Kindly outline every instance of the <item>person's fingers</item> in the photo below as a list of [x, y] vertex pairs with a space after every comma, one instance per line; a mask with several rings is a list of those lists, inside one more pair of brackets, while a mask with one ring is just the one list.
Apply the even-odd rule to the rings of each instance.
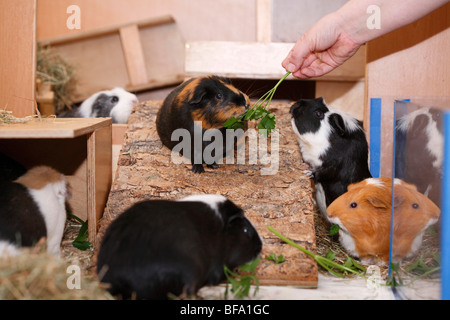
[[310, 52], [308, 40], [306, 37], [302, 36], [296, 43], [289, 53], [288, 55], [282, 63], [283, 68], [292, 73], [295, 74], [303, 64], [304, 61]]

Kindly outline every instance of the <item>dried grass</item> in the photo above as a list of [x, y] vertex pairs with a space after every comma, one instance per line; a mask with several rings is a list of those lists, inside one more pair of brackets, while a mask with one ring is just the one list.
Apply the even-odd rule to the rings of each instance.
[[[31, 250], [25, 251], [22, 255], [0, 258], [0, 300], [112, 300], [114, 299], [106, 290], [103, 284], [99, 283], [95, 274], [92, 270], [92, 264], [91, 259], [93, 255], [93, 249], [85, 251], [81, 251], [73, 247], [71, 243], [78, 233], [79, 227], [75, 222], [68, 220], [62, 246], [61, 258], [57, 258], [47, 253], [44, 247], [39, 246]], [[74, 273], [67, 269], [72, 265], [76, 265], [80, 267], [81, 275], [80, 289], [69, 289], [67, 284], [68, 280]]]

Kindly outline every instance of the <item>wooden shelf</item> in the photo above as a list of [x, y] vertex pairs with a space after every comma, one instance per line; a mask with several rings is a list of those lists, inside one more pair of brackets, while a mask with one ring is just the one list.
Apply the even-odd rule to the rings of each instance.
[[89, 240], [93, 243], [95, 242], [99, 219], [102, 217], [112, 181], [112, 118], [65, 119], [47, 118], [42, 120], [33, 119], [25, 123], [5, 124], [0, 124], [0, 150], [28, 168], [38, 165], [49, 165], [66, 176], [71, 189], [72, 197], [68, 203], [73, 214], [89, 222]]

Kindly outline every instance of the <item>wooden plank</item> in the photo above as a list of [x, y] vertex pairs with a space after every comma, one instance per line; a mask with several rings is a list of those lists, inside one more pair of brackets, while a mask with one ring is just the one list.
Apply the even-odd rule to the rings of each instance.
[[[312, 198], [311, 180], [303, 173], [306, 167], [302, 161], [295, 135], [290, 128], [290, 116], [288, 111], [290, 104], [272, 102], [271, 111], [275, 113], [280, 130], [279, 143], [279, 169], [275, 175], [261, 175], [261, 169], [269, 166], [259, 163], [255, 164], [224, 164], [215, 170], [206, 168], [206, 172], [200, 175], [191, 173], [191, 165], [176, 164], [171, 161], [171, 152], [163, 146], [156, 131], [155, 118], [162, 101], [148, 101], [135, 106], [129, 120], [128, 128], [118, 166], [103, 218], [100, 222], [97, 244], [99, 244], [109, 224], [127, 208], [138, 201], [153, 199], [179, 199], [188, 195], [205, 193], [222, 194], [242, 207], [248, 217], [258, 230], [264, 242], [261, 262], [256, 274], [263, 285], [292, 285], [306, 287], [316, 287], [318, 282], [318, 270], [316, 262], [310, 257], [280, 240], [267, 229], [268, 225], [312, 251], [316, 250], [313, 203]], [[265, 259], [271, 252], [285, 256], [286, 262], [278, 265]]]
[[35, 106], [35, 85], [36, 63], [36, 0], [20, 0], [14, 1], [0, 0], [0, 50], [1, 54], [0, 65], [0, 79], [2, 79], [2, 83], [0, 87], [0, 108], [12, 111], [14, 116], [19, 117], [29, 116], [34, 114]]
[[87, 159], [87, 184], [88, 196], [87, 200], [88, 212], [88, 217], [89, 241], [95, 245], [97, 231], [98, 229], [98, 220], [102, 217], [104, 209], [108, 196], [111, 185], [112, 177], [112, 172], [111, 168], [112, 164], [112, 141], [111, 126], [96, 130], [88, 136], [87, 143], [88, 156]]
[[257, 0], [256, 3], [256, 37], [258, 42], [271, 42], [272, 40], [272, 0]]
[[[191, 77], [209, 74], [215, 74], [227, 77], [236, 78], [267, 79], [280, 79], [286, 72], [281, 63], [287, 55], [294, 45], [294, 43], [269, 43], [247, 42], [202, 41], [201, 41], [199, 42], [190, 42], [186, 44], [186, 75]], [[365, 48], [363, 47], [356, 54], [343, 65], [328, 74], [313, 80], [322, 81], [358, 81], [364, 78], [365, 72]], [[291, 75], [288, 79], [294, 79]]]
[[138, 25], [131, 25], [120, 28], [120, 35], [124, 54], [127, 66], [127, 69], [131, 86], [134, 86], [148, 82], [148, 76], [146, 70], [146, 65], [139, 33]]
[[54, 139], [75, 138], [92, 132], [103, 127], [110, 126], [112, 122], [111, 118], [44, 118], [40, 120], [36, 118], [24, 123], [4, 124], [0, 124], [0, 139]]

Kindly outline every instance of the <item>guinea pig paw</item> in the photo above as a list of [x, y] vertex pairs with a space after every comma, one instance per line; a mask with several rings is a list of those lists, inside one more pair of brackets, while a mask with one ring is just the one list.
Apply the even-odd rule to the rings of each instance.
[[311, 170], [304, 170], [302, 171], [307, 177], [311, 178], [314, 178], [314, 172]]
[[192, 171], [195, 173], [200, 174], [205, 172], [205, 170], [202, 164], [194, 164], [192, 167]]

